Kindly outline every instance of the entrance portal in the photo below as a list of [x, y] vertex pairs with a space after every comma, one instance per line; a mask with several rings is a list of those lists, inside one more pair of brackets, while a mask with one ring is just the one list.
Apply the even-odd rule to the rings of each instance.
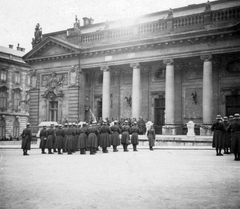
[[162, 126], [164, 126], [165, 120], [165, 98], [161, 97], [159, 98], [155, 98], [154, 103], [155, 121], [154, 119], [155, 123], [155, 130], [156, 134], [162, 134]]
[[98, 101], [97, 102], [97, 117], [100, 118], [102, 117], [102, 100]]
[[239, 113], [240, 115], [240, 95], [229, 95], [231, 96], [226, 96], [226, 114], [227, 116], [232, 115], [234, 116], [235, 113]]

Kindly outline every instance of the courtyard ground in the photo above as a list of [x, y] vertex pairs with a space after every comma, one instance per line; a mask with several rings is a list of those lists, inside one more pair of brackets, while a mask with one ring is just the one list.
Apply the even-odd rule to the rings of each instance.
[[41, 155], [39, 149], [33, 149], [29, 151], [30, 156], [22, 156], [22, 149], [0, 149], [1, 156], [0, 165], [0, 179], [1, 183], [0, 192], [0, 209], [40, 209], [44, 208], [59, 209], [100, 209], [137, 208], [150, 209], [158, 208], [195, 209], [201, 208], [204, 209], [216, 208], [223, 209], [240, 208], [240, 161], [233, 161], [233, 155], [215, 156], [215, 150], [191, 150], [157, 149], [153, 151], [146, 149], [141, 149], [137, 152], [130, 151], [126, 153], [119, 149], [119, 152], [115, 153], [110, 149], [108, 154], [104, 154], [100, 151], [95, 155], [81, 155], [77, 153], [70, 155], [65, 154], [61, 155], [56, 154], [52, 155]]

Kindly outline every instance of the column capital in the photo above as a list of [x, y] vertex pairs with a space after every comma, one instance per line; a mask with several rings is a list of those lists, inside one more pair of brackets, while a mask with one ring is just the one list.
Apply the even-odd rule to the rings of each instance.
[[100, 69], [101, 71], [105, 72], [109, 71], [109, 66], [105, 65], [103, 66], [101, 66]]
[[163, 63], [167, 65], [172, 65], [174, 62], [175, 61], [171, 58], [167, 59], [165, 59], [164, 58]]
[[201, 60], [206, 61], [210, 61], [212, 59], [212, 55], [210, 54], [203, 54], [205, 55], [201, 55]]
[[140, 66], [140, 64], [138, 63], [130, 63], [130, 67], [133, 68], [139, 68]]

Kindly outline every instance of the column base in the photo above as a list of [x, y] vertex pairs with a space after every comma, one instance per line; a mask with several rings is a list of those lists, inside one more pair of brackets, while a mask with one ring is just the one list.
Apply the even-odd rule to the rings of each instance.
[[201, 125], [200, 128], [200, 136], [212, 136], [213, 134], [213, 132], [211, 130], [211, 125]]
[[166, 126], [162, 126], [162, 135], [177, 135], [177, 131], [179, 128], [179, 126], [173, 125], [164, 125]]

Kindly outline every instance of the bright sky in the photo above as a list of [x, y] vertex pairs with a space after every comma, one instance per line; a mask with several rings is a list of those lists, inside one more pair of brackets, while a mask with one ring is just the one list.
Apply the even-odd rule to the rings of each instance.
[[13, 44], [15, 49], [16, 49], [18, 42], [22, 48], [26, 48], [26, 52], [30, 51], [32, 48], [31, 42], [33, 37], [36, 24], [39, 23], [42, 28], [43, 34], [53, 32], [64, 30], [72, 28], [75, 21], [75, 15], [77, 15], [80, 20], [81, 25], [83, 25], [82, 17], [92, 17], [96, 23], [137, 16], [154, 12], [176, 8], [194, 4], [204, 3], [208, 0], [84, 0], [10, 0], [0, 0], [0, 46], [8, 47], [9, 44]]

